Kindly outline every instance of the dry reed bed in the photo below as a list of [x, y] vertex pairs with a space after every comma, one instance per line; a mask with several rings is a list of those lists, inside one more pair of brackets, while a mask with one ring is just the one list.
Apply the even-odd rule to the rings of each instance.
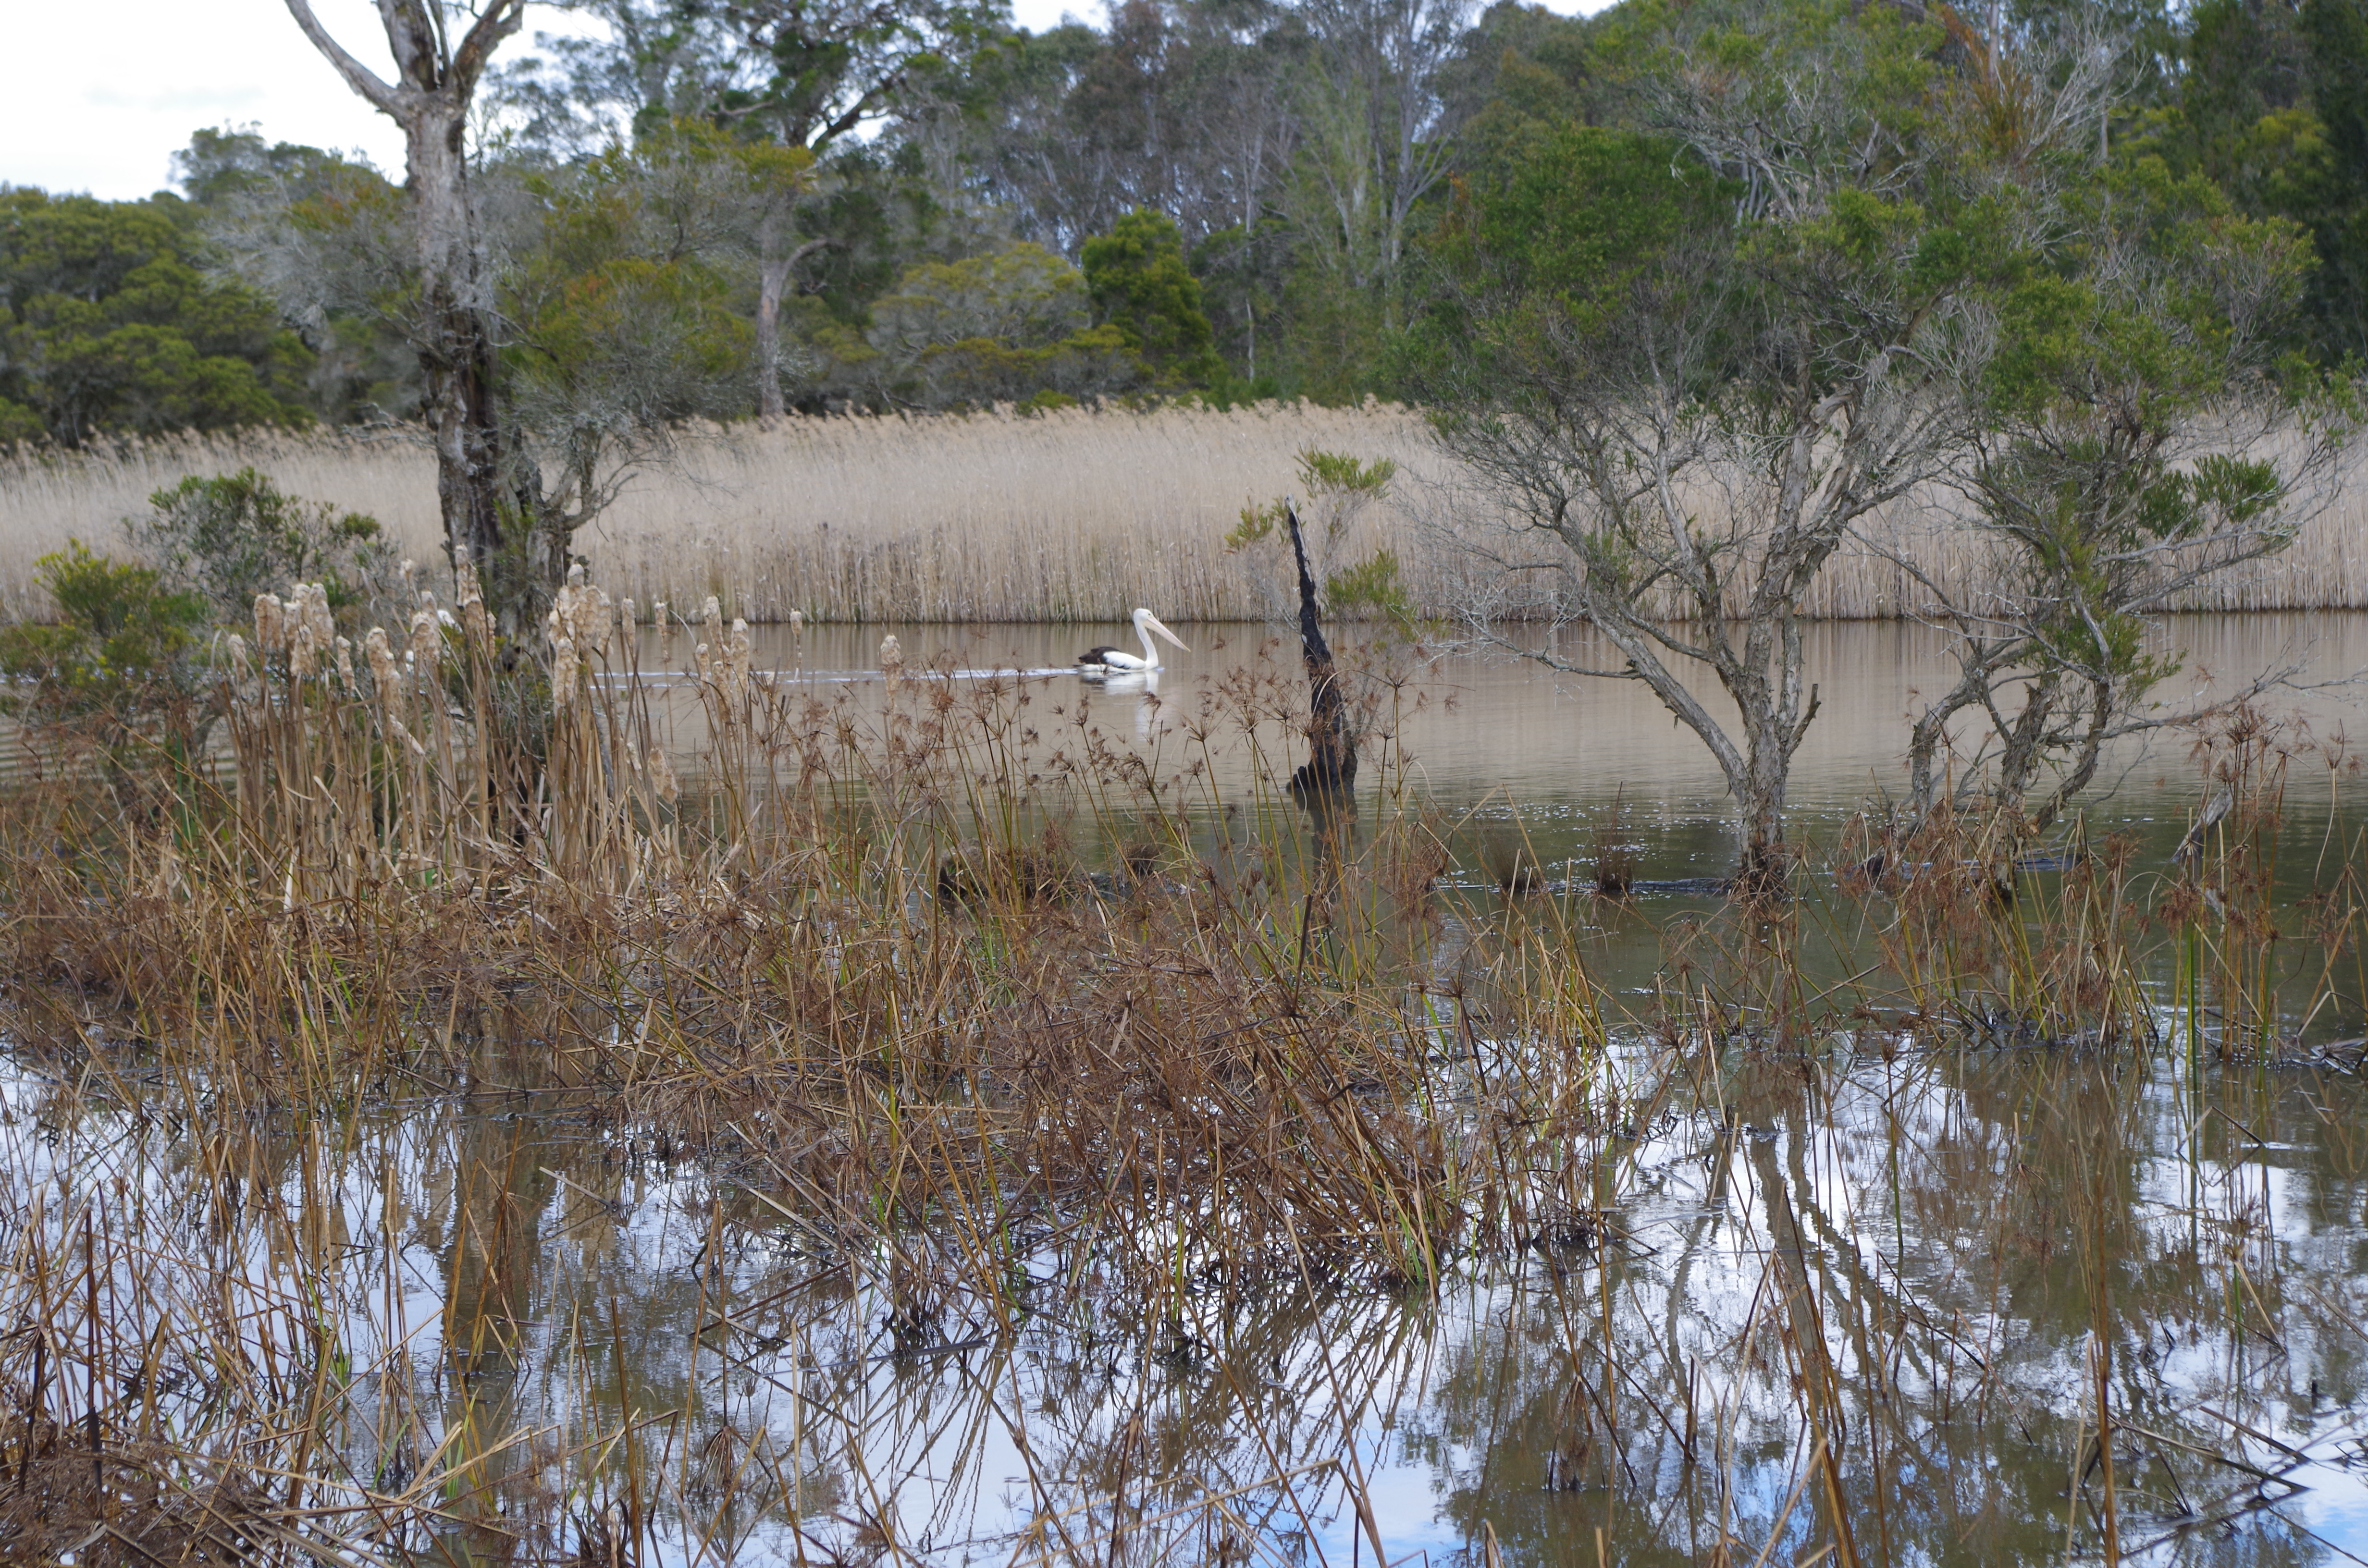
[[[1172, 620], [1254, 620], [1267, 614], [1268, 597], [1222, 542], [1243, 506], [1300, 489], [1296, 456], [1311, 448], [1401, 465], [1396, 494], [1357, 524], [1348, 553], [1395, 551], [1417, 606], [1445, 616], [1479, 602], [1512, 617], [1552, 613], [1551, 573], [1508, 591], [1506, 576], [1461, 552], [1454, 536], [1490, 528], [1486, 508], [1460, 501], [1460, 471], [1428, 441], [1419, 413], [1388, 405], [1338, 410], [1296, 403], [1219, 412], [1175, 405], [1150, 411], [793, 420], [772, 431], [741, 426], [690, 443], [679, 466], [644, 474], [581, 543], [597, 574], [616, 591], [683, 608], [715, 594], [730, 614], [772, 622], [797, 609], [815, 620], [998, 622], [1121, 619], [1143, 603]], [[257, 465], [291, 491], [377, 515], [406, 554], [425, 562], [440, 553], [432, 465], [424, 449], [396, 437], [256, 435], [132, 442], [113, 454], [17, 457], [0, 466], [0, 608], [36, 611], [32, 562], [73, 534], [98, 546], [120, 540], [120, 520], [180, 475]], [[2349, 483], [2282, 556], [2236, 570], [2173, 608], [2201, 610], [2368, 608], [2368, 485]], [[1919, 597], [1907, 574], [1879, 553], [1850, 546], [1827, 565], [1806, 599], [1809, 614], [1826, 619], [1888, 619], [1913, 613]], [[1954, 587], [1980, 579], [1986, 567], [1978, 540], [1941, 506], [1902, 506], [1869, 532]], [[1521, 545], [1517, 559], [1552, 561], [1543, 546]]]
[[[883, 717], [752, 673], [746, 632], [712, 613], [698, 676], [707, 748], [682, 768], [713, 792], [684, 793], [608, 596], [571, 586], [552, 616], [558, 665], [548, 692], [502, 667], [475, 596], [463, 587], [456, 630], [422, 611], [406, 644], [373, 631], [357, 651], [338, 644], [317, 589], [258, 616], [256, 641], [233, 647], [233, 796], [200, 779], [119, 778], [113, 800], [32, 788], [12, 797], [7, 883], [21, 1038], [74, 1047], [92, 1024], [72, 998], [107, 999], [111, 1020], [220, 1077], [214, 1093], [263, 1104], [346, 1099], [409, 1074], [466, 1072], [452, 1022], [539, 998], [526, 1031], [548, 1040], [559, 1085], [620, 1088], [619, 1112], [666, 1123], [692, 1146], [763, 1150], [793, 1188], [859, 1228], [971, 1192], [1063, 1213], [1115, 1166], [1161, 1173], [1118, 1230], [1144, 1235], [1161, 1217], [1225, 1210], [1224, 1266], [1429, 1276], [1442, 1250], [1517, 1245], [1579, 1192], [1601, 1034], [1588, 989], [1547, 946], [1515, 947], [1477, 963], [1538, 967], [1554, 983], [1505, 985], [1507, 1020], [1540, 1044], [1535, 1074], [1498, 1085], [1476, 1140], [1421, 1108], [1450, 1096], [1458, 1009], [1415, 984], [1441, 849], [1415, 817], [1322, 854], [1280, 830], [1210, 841], [1181, 798], [1079, 713], [1041, 771], [1012, 768], [1044, 716], [1003, 684], [903, 681]], [[1271, 732], [1283, 692], [1241, 689], [1235, 722]], [[1089, 878], [1083, 842], [1121, 845], [1100, 883]]]

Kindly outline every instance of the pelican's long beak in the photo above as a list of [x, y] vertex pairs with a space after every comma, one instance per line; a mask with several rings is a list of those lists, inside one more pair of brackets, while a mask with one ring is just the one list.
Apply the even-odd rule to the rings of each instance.
[[1144, 621], [1147, 628], [1180, 651], [1190, 653], [1190, 649], [1156, 617], [1146, 614]]

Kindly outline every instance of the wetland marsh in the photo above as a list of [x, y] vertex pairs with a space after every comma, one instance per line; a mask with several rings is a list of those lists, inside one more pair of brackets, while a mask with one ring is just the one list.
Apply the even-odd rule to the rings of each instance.
[[[1888, 787], [1903, 709], [1931, 661], [1913, 627], [1832, 625], [1811, 639], [1827, 705], [1792, 796], [1802, 872], [1791, 901], [1743, 907], [1699, 886], [1736, 854], [1715, 773], [1643, 695], [1463, 656], [1399, 660], [1377, 702], [1353, 821], [1292, 803], [1292, 667], [1251, 627], [1179, 627], [1195, 650], [1148, 690], [1089, 687], [1058, 668], [1097, 629], [900, 629], [906, 674], [880, 676], [879, 629], [758, 629], [742, 661], [620, 632], [557, 711], [533, 787], [516, 793], [463, 722], [499, 700], [495, 668], [461, 651], [438, 697], [263, 665], [233, 718], [236, 790], [188, 781], [109, 823], [35, 778], [9, 797], [13, 1054], [6, 1085], [0, 1532], [31, 1558], [525, 1562], [2336, 1562], [2368, 1551], [2359, 839], [2341, 687], [2122, 756], [2078, 824], [2000, 882], [1975, 830], [1869, 874], [1862, 810]], [[2345, 617], [2175, 624], [2197, 681], [2297, 657], [2321, 680], [2368, 664], [2368, 629]], [[1607, 858], [1645, 891], [1598, 895]]]

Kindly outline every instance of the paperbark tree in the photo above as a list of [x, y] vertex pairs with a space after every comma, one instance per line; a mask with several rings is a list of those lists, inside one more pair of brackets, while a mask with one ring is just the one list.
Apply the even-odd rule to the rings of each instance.
[[635, 142], [522, 181], [503, 271], [504, 381], [519, 526], [532, 528], [525, 548], [536, 612], [569, 575], [576, 536], [643, 472], [676, 461], [692, 423], [746, 412], [754, 334], [738, 301], [764, 227], [802, 182], [808, 158], [803, 151], [745, 142], [705, 121], [644, 125]]
[[[1554, 539], [1565, 601], [1613, 645], [1623, 663], [1608, 670], [1573, 665], [1549, 648], [1525, 653], [1557, 668], [1642, 681], [1713, 753], [1737, 806], [1744, 843], [1737, 877], [1759, 887], [1774, 883], [1784, 869], [1783, 811], [1790, 765], [1816, 712], [1816, 691], [1804, 681], [1800, 598], [1856, 522], [1935, 472], [1952, 389], [1932, 369], [1947, 361], [1961, 268], [1913, 278], [1914, 237], [1894, 235], [1846, 267], [1825, 237], [1789, 229], [1757, 246], [1717, 211], [1709, 170], [1693, 162], [1690, 187], [1651, 191], [1670, 179], [1670, 149], [1581, 134], [1570, 150], [1578, 178], [1622, 163], [1631, 210], [1583, 236], [1645, 260], [1623, 278], [1608, 254], [1588, 300], [1538, 293], [1516, 276], [1497, 298], [1466, 299], [1467, 330], [1426, 379], [1441, 442], [1466, 463], [1513, 528], [1506, 566], [1520, 569], [1522, 534]], [[1711, 676], [1735, 703], [1736, 719], [1724, 722], [1692, 688], [1696, 675]], [[1871, 309], [1850, 312], [1817, 282], [1838, 273]], [[1511, 647], [1489, 624], [1492, 605], [1471, 607], [1477, 634]]]
[[451, 562], [472, 565], [490, 587], [501, 585], [505, 473], [496, 388], [491, 290], [478, 215], [472, 199], [466, 134], [473, 97], [495, 48], [521, 26], [525, 0], [491, 0], [454, 42], [447, 9], [437, 0], [378, 0], [378, 8], [395, 66], [395, 81], [386, 81], [352, 56], [321, 26], [308, 0], [287, 0], [288, 9], [307, 38], [359, 97], [400, 125], [405, 139], [406, 191], [416, 273], [414, 342], [422, 368], [427, 416], [438, 458], [439, 498]]
[[[1987, 369], [1952, 475], [1988, 558], [1971, 585], [1957, 587], [1890, 551], [1925, 591], [1919, 613], [1950, 631], [1960, 678], [1918, 713], [1910, 736], [1908, 819], [1981, 801], [2021, 831], [2044, 832], [2096, 776], [2106, 744], [2127, 734], [2194, 720], [2259, 696], [2285, 674], [2266, 669], [2207, 707], [2151, 708], [2148, 693], [2177, 668], [2176, 657], [2150, 650], [2146, 622], [2213, 577], [2283, 550], [2304, 520], [2337, 497], [2360, 412], [2356, 387], [2287, 361], [2283, 349], [2303, 319], [2310, 256], [2303, 232], [2284, 221], [2240, 219], [2206, 180], [2175, 179], [2150, 160], [2076, 191], [2081, 264], [2016, 277], [1995, 292], [1998, 351]], [[1951, 745], [1961, 716], [1987, 733], [1969, 753]]]
[[[1743, 840], [1738, 881], [1770, 887], [1785, 867], [1783, 812], [1790, 765], [1816, 715], [1817, 692], [1804, 678], [1800, 604], [1815, 577], [1861, 520], [1945, 472], [1966, 427], [1963, 414], [1989, 346], [1976, 302], [1985, 282], [2031, 246], [2043, 222], [2029, 188], [2050, 166], [1996, 157], [1984, 134], [1989, 108], [1963, 93], [1940, 32], [1880, 6], [1850, 10], [1780, 1], [1703, 21], [1668, 40], [1647, 79], [1657, 136], [1570, 128], [1528, 140], [1505, 168], [1477, 173], [1440, 250], [1441, 301], [1419, 337], [1416, 379], [1437, 409], [1436, 430], [1513, 530], [1507, 567], [1535, 572], [1542, 537], [1569, 607], [1616, 648], [1620, 665], [1581, 672], [1642, 681], [1712, 752], [1736, 803]], [[2017, 119], [2078, 133], [2093, 75], [2030, 84]], [[1723, 720], [1693, 687], [1705, 676], [1734, 702], [1736, 719]], [[1559, 668], [1577, 668], [1551, 649], [1522, 652]], [[1505, 643], [1474, 606], [1476, 634]]]

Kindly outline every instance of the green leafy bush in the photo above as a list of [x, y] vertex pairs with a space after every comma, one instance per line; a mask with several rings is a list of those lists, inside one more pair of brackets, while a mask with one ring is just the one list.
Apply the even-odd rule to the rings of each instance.
[[199, 653], [209, 608], [200, 595], [167, 591], [157, 570], [94, 553], [78, 540], [70, 540], [66, 550], [39, 559], [38, 578], [53, 601], [56, 619], [0, 627], [0, 710], [51, 736], [98, 744], [122, 760], [125, 751], [159, 744], [179, 757], [193, 753], [211, 715], [210, 687]]
[[310, 424], [308, 382], [316, 357], [268, 302], [239, 284], [207, 278], [194, 230], [175, 221], [170, 199], [124, 203], [0, 186], [0, 440], [41, 438], [75, 447], [108, 434]]
[[1420, 619], [1408, 592], [1396, 554], [1384, 547], [1366, 560], [1331, 573], [1325, 582], [1325, 600], [1336, 615], [1360, 616], [1385, 621], [1411, 635]]
[[[1389, 459], [1365, 460], [1311, 448], [1299, 453], [1297, 468], [1304, 507], [1301, 520], [1312, 574], [1322, 587], [1322, 606], [1327, 615], [1387, 622], [1410, 635], [1419, 619], [1395, 552], [1380, 547], [1360, 561], [1342, 561], [1356, 522], [1371, 505], [1386, 497], [1398, 471]], [[1287, 530], [1287, 500], [1246, 505], [1224, 540], [1228, 552], [1243, 557], [1274, 616], [1287, 625], [1296, 619], [1296, 567]]]
[[1160, 383], [1169, 386], [1201, 386], [1220, 379], [1224, 371], [1203, 306], [1201, 287], [1185, 261], [1179, 230], [1172, 220], [1158, 211], [1140, 210], [1120, 218], [1110, 233], [1087, 239], [1082, 247], [1081, 267], [1094, 307]]
[[289, 495], [260, 472], [249, 467], [219, 478], [191, 475], [150, 495], [151, 515], [126, 520], [126, 530], [134, 545], [154, 561], [165, 578], [198, 590], [218, 621], [244, 622], [259, 593], [285, 591], [297, 581], [323, 583], [335, 608], [362, 601], [377, 591], [392, 553], [374, 517]]

